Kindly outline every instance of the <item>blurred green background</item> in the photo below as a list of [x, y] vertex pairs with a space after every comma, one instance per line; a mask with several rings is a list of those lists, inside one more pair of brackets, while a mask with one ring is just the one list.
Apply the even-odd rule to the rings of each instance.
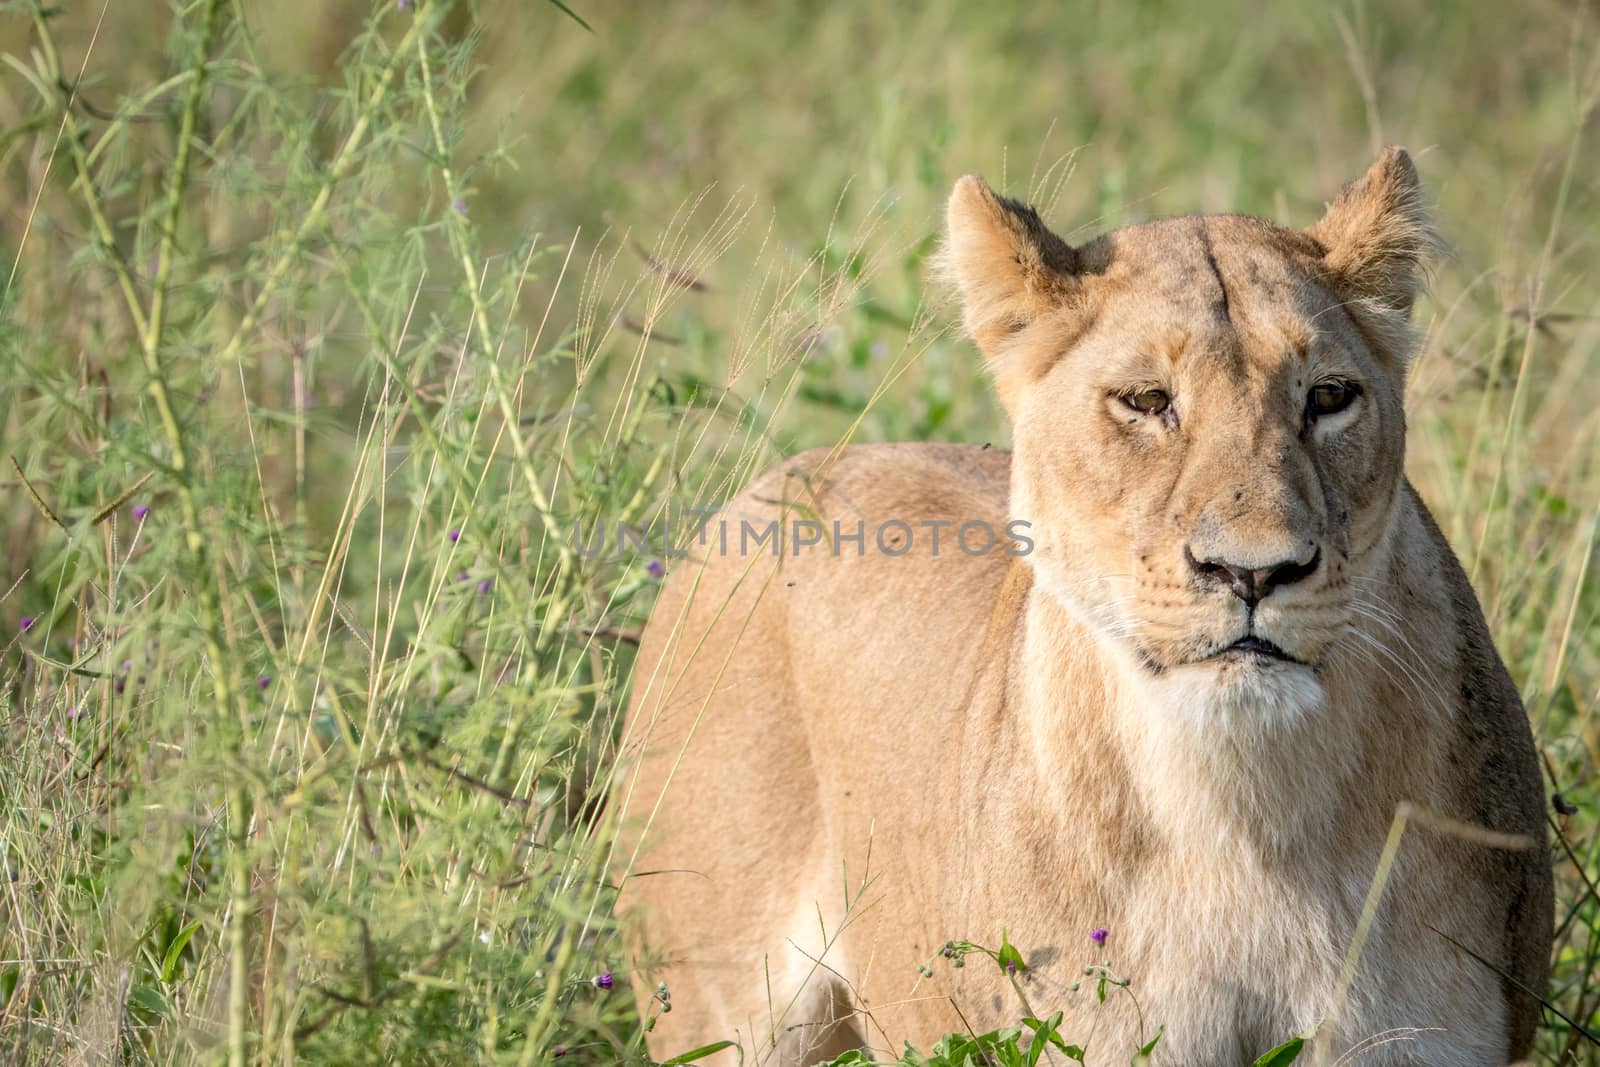
[[[0, 681], [5, 689], [0, 831], [12, 888], [0, 905], [0, 1049], [39, 1058], [181, 1062], [193, 1058], [438, 1061], [643, 1058], [634, 1006], [587, 979], [628, 965], [609, 912], [612, 831], [602, 806], [636, 630], [656, 585], [649, 554], [584, 562], [563, 554], [559, 530], [721, 498], [779, 454], [846, 439], [1006, 440], [1003, 416], [928, 271], [950, 183], [968, 171], [1035, 203], [1069, 240], [1158, 215], [1236, 210], [1302, 226], [1387, 143], [1413, 151], [1451, 249], [1417, 315], [1429, 333], [1411, 379], [1411, 474], [1463, 558], [1531, 713], [1560, 807], [1560, 927], [1551, 1002], [1593, 1030], [1599, 1017], [1600, 579], [1592, 562], [1600, 513], [1600, 155], [1600, 17], [1583, 2], [1486, 3], [773, 3], [292, 0], [35, 4], [0, 4], [0, 503]], [[1578, 1029], [1548, 1015], [1540, 1062], [1593, 1062]], [[169, 307], [153, 369], [127, 297]], [[199, 57], [209, 57], [184, 166], [179, 138]], [[160, 380], [189, 453], [181, 471], [151, 383]]]

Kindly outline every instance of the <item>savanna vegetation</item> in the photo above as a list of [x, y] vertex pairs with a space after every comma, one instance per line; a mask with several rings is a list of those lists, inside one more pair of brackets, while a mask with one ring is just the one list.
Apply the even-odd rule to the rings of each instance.
[[[0, 1004], [0, 1058], [8, 1062], [645, 1062], [642, 1028], [688, 989], [633, 1005], [612, 896], [648, 863], [620, 848], [605, 803], [636, 633], [670, 559], [657, 539], [588, 551], [596, 525], [662, 529], [688, 505], [716, 502], [773, 459], [809, 445], [907, 438], [1005, 442], [1004, 420], [926, 267], [951, 181], [968, 170], [1039, 204], [1069, 238], [1160, 214], [1238, 209], [1302, 225], [1387, 142], [1413, 150], [1452, 248], [1418, 314], [1428, 337], [1411, 376], [1411, 475], [1462, 557], [1527, 704], [1549, 776], [1558, 933], [1538, 1063], [1594, 1063], [1600, 1012], [1600, 313], [1600, 15], [1577, 0], [1360, 3], [782, 4], [362, 0], [4, 0], [0, 19]], [[1014, 1034], [988, 1035], [991, 1061], [1026, 1055]], [[948, 932], [998, 947], [1001, 931]]]

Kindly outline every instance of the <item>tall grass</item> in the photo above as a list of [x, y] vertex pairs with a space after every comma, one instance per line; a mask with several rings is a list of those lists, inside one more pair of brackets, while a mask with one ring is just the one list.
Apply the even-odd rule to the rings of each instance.
[[[623, 994], [606, 792], [632, 647], [664, 565], [659, 543], [578, 552], [597, 526], [661, 526], [685, 505], [719, 501], [769, 460], [803, 445], [891, 438], [1004, 439], [976, 362], [923, 292], [940, 200], [956, 173], [981, 168], [1076, 233], [1175, 210], [1248, 210], [1301, 222], [1385, 140], [1412, 144], [1458, 250], [1423, 309], [1430, 337], [1412, 380], [1412, 473], [1468, 566], [1532, 716], [1555, 791], [1560, 928], [1550, 1003], [1592, 1031], [1600, 1027], [1600, 723], [1600, 580], [1593, 559], [1600, 512], [1600, 312], [1595, 302], [1597, 23], [1581, 9], [1286, 8], [1251, 20], [1151, 2], [1080, 11], [959, 4], [772, 9], [570, 4], [593, 32], [553, 5], [207, 1], [50, 7], [0, 3], [6, 92], [0, 95], [0, 515], [0, 683], [0, 1054], [9, 1060], [431, 1062], [643, 1059], [642, 1022]], [[1584, 1062], [1582, 1034], [1552, 1013], [1540, 1035], [1542, 1062]]]

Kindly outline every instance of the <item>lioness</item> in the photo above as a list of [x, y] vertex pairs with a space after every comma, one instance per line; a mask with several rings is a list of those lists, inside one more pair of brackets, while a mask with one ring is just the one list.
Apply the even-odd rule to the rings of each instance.
[[[1318, 1056], [1370, 1065], [1502, 1066], [1530, 1049], [1552, 936], [1552, 895], [1538, 766], [1526, 716], [1461, 568], [1403, 471], [1409, 314], [1432, 241], [1412, 160], [1391, 148], [1306, 231], [1239, 216], [1193, 216], [1134, 225], [1074, 248], [975, 176], [959, 180], [949, 200], [946, 263], [1013, 428], [1014, 453], [947, 444], [899, 444], [810, 452], [778, 465], [735, 500], [666, 585], [641, 645], [617, 802], [645, 845], [622, 892], [642, 931], [641, 996], [668, 982], [672, 1004], [649, 1038], [659, 1056], [727, 1037], [758, 1058], [810, 1063], [855, 1045], [884, 1050], [1014, 1022], [1024, 1011], [1008, 977], [986, 959], [957, 968], [936, 957], [949, 938], [1020, 946], [1019, 988], [1038, 1012], [1065, 1011], [1061, 1032], [1096, 1064], [1120, 1063], [1165, 1025], [1153, 1059], [1182, 1067], [1237, 1067], [1292, 1035], [1318, 1032]], [[1406, 831], [1346, 997], [1334, 994], [1398, 806], [1403, 803], [1492, 833]], [[1103, 999], [1084, 966], [1107, 963], [1131, 984]], [[776, 517], [786, 525], [782, 550], [740, 534]], [[981, 525], [1000, 535], [985, 553]]]

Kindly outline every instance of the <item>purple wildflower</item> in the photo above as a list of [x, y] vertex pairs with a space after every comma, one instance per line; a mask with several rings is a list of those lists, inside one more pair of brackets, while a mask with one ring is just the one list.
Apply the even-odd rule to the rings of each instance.
[[114, 684], [114, 689], [116, 693], [120, 694], [124, 692], [126, 687], [126, 678], [117, 678]]
[[480, 581], [477, 585], [477, 589], [479, 593], [489, 593], [493, 587], [493, 581], [487, 578]]
[[664, 575], [666, 569], [664, 563], [658, 559], [652, 559], [647, 567], [648, 573], [655, 577], [660, 577]]
[[456, 580], [463, 582], [470, 580], [470, 573], [465, 570], [457, 572]]
[[557, 1044], [552, 1047], [551, 1051], [554, 1058], [560, 1058], [566, 1056], [568, 1049], [564, 1044]]
[[410, 11], [412, 6], [411, 0], [396, 0], [396, 9], [400, 12], [404, 13]]
[[1005, 973], [1009, 976], [1013, 976], [1016, 974], [1017, 970], [1015, 962], [1008, 960], [1005, 965]]
[[457, 213], [463, 216], [468, 215], [468, 208], [467, 201], [461, 197], [457, 197], [452, 203], [452, 209]]
[[263, 675], [258, 678], [257, 683], [258, 688], [263, 691], [267, 690], [272, 685], [272, 678], [268, 675]]
[[69, 720], [75, 720], [79, 717], [80, 713], [79, 709], [74, 706], [66, 708], [65, 717]]
[[607, 990], [613, 988], [614, 983], [614, 979], [611, 972], [605, 972], [597, 976], [593, 977], [590, 981], [596, 988]]
[[36, 620], [33, 616], [24, 616], [19, 619], [19, 629], [24, 632], [30, 630], [33, 626]]
[[1103, 946], [1108, 938], [1108, 931], [1102, 928], [1098, 928], [1091, 931], [1090, 938], [1095, 944]]
[[132, 512], [133, 517], [141, 522], [146, 519], [150, 512], [149, 506], [141, 504], [133, 507]]
[[461, 534], [461, 530], [458, 528], [449, 531], [448, 536], [449, 539], [453, 544], [459, 541]]

